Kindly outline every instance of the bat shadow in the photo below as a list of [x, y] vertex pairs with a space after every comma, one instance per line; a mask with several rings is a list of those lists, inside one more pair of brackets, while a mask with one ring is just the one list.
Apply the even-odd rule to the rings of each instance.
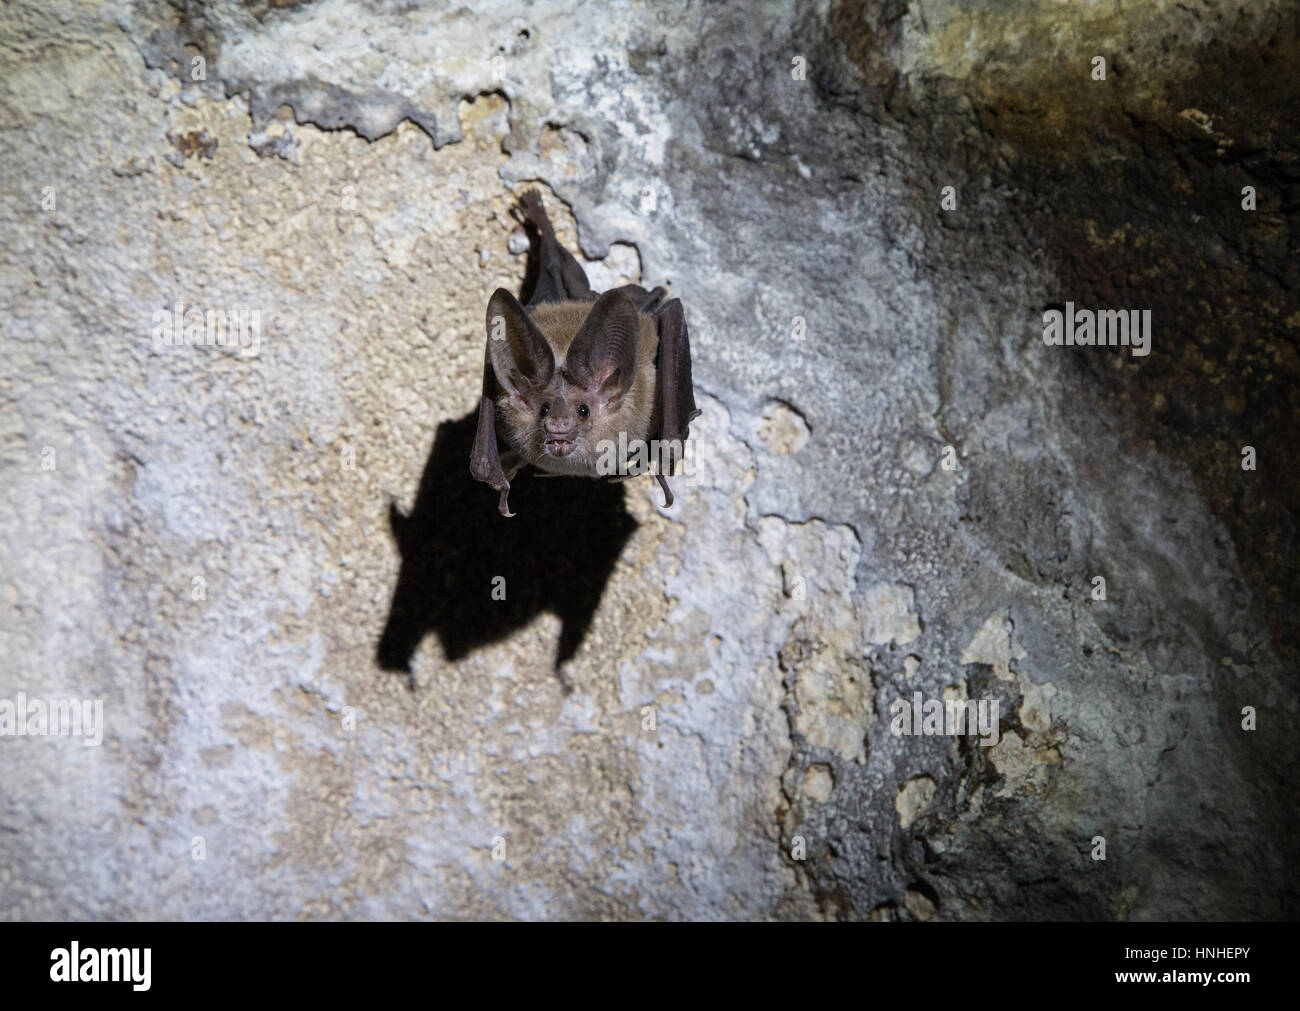
[[394, 502], [389, 505], [389, 521], [402, 561], [387, 620], [378, 644], [377, 659], [381, 669], [409, 674], [412, 656], [429, 631], [437, 635], [445, 658], [453, 662], [484, 646], [502, 640], [546, 611], [559, 617], [562, 625], [553, 668], [568, 692], [560, 666], [575, 655], [585, 637], [608, 580], [637, 522], [627, 511], [623, 485], [582, 478], [537, 478], [528, 467], [512, 482], [510, 498], [515, 517], [499, 516], [495, 490], [472, 479], [468, 468], [478, 412], [439, 424], [411, 512], [404, 516]]

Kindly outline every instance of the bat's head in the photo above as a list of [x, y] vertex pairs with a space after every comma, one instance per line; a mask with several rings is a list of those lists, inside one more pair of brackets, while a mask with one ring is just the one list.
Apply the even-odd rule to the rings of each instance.
[[576, 331], [545, 333], [507, 291], [499, 288], [490, 299], [487, 314], [489, 358], [498, 383], [506, 395], [498, 402], [503, 409], [507, 439], [526, 460], [547, 472], [596, 475], [597, 459], [606, 440], [616, 443], [623, 426], [621, 414], [626, 396], [636, 376], [639, 317], [633, 302], [622, 292], [610, 291], [596, 301]]

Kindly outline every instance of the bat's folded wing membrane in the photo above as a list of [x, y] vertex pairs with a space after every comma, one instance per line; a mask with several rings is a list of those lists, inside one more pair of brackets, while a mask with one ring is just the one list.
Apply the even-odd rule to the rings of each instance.
[[660, 468], [657, 479], [665, 494], [665, 507], [671, 507], [674, 499], [665, 477], [675, 473], [676, 465], [683, 455], [691, 421], [700, 414], [694, 398], [688, 332], [680, 299], [671, 299], [660, 307], [655, 316], [660, 341], [658, 366], [659, 380], [659, 430], [656, 436], [660, 444]]
[[517, 215], [521, 221], [535, 229], [538, 239], [536, 262], [536, 283], [528, 303], [529, 308], [545, 303], [575, 301], [594, 301], [596, 297], [590, 286], [583, 268], [558, 240], [540, 197], [535, 189], [529, 189], [521, 196], [518, 204]]
[[508, 496], [510, 485], [503, 468], [497, 440], [494, 377], [490, 361], [485, 356], [484, 375], [474, 442], [471, 450], [470, 471], [474, 479], [489, 484], [500, 493], [498, 510], [502, 516], [513, 516], [509, 509]]

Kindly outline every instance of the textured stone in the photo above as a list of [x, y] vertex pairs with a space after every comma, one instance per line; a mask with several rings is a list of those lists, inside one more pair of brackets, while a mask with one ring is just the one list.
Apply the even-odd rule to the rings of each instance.
[[[998, 0], [766, 5], [414, 4], [16, 0], [0, 7], [0, 227], [0, 696], [102, 698], [105, 743], [0, 736], [0, 916], [11, 918], [1295, 918], [1297, 630], [1296, 313], [1300, 12], [1281, 0], [1039, 5]], [[501, 560], [509, 618], [422, 638], [403, 677], [377, 661], [404, 562], [389, 507], [411, 516], [437, 434], [458, 439], [479, 392], [485, 297], [524, 278], [512, 195], [534, 183], [595, 284], [668, 283], [687, 307], [701, 415], [671, 511], [647, 479], [591, 493], [619, 526], [584, 634], [558, 673], [552, 664], [570, 619], [540, 603], [545, 565]], [[1153, 309], [1152, 355], [1043, 345], [1042, 312], [1063, 303]], [[1000, 743], [889, 732], [889, 704], [926, 696], [999, 701]], [[260, 312], [257, 346], [155, 346], [155, 313], [176, 306]], [[439, 544], [483, 544], [496, 520], [492, 493], [442, 469], [431, 486], [468, 505], [435, 516]], [[448, 572], [426, 595], [480, 593]], [[1104, 875], [1088, 856], [1096, 834], [1108, 839]], [[1257, 187], [1258, 210], [1242, 211], [1242, 186]]]

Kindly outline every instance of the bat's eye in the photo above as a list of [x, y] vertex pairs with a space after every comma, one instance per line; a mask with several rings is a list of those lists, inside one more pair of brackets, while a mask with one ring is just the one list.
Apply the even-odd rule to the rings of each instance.
[[541, 407], [540, 412], [540, 417], [545, 417], [549, 414], [550, 406], [548, 403], [544, 403]]
[[577, 412], [579, 417], [584, 419], [588, 417], [590, 413], [588, 405], [584, 404], [578, 405]]

